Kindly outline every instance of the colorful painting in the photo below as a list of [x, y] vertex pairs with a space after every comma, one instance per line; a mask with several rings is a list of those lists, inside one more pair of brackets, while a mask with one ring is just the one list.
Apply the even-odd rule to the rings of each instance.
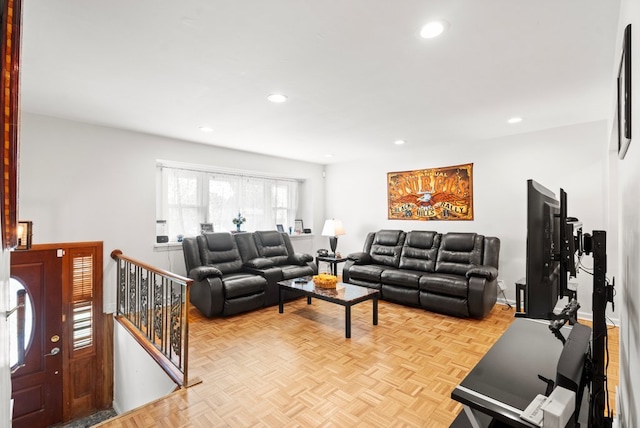
[[392, 172], [387, 174], [388, 195], [388, 219], [416, 220], [473, 220], [473, 196], [472, 175], [473, 163], [461, 165], [400, 172]]

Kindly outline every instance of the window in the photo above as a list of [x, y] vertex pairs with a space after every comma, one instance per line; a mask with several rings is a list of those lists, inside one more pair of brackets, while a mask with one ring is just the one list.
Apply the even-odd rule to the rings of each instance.
[[70, 249], [71, 257], [71, 267], [72, 271], [71, 276], [71, 316], [73, 333], [72, 340], [72, 346], [74, 351], [93, 346], [93, 324], [94, 318], [93, 313], [94, 293], [94, 255], [92, 249]]
[[193, 236], [200, 234], [200, 223], [211, 223], [215, 232], [236, 230], [231, 220], [240, 213], [246, 218], [246, 223], [242, 225], [242, 230], [274, 230], [276, 224], [293, 225], [297, 209], [300, 180], [270, 177], [240, 173], [202, 169], [195, 167], [178, 167], [162, 162], [158, 164], [159, 190], [158, 219], [167, 221], [167, 231], [171, 241], [175, 241], [178, 235]]

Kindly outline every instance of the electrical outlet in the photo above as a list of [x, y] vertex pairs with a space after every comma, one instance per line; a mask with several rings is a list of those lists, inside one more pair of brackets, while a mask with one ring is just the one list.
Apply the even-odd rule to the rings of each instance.
[[506, 290], [506, 286], [503, 280], [498, 280], [498, 285], [500, 289], [500, 290], [504, 292]]

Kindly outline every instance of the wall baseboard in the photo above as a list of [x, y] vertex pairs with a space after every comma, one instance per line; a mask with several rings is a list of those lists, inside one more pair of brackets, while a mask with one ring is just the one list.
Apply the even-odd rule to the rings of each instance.
[[[592, 322], [593, 320], [593, 314], [589, 312], [582, 311], [578, 311], [578, 319], [587, 321]], [[502, 297], [497, 299], [497, 304], [505, 306], [511, 306], [515, 309], [515, 302], [511, 300]], [[620, 327], [620, 322], [619, 318], [606, 317], [606, 321], [608, 326], [613, 327]]]

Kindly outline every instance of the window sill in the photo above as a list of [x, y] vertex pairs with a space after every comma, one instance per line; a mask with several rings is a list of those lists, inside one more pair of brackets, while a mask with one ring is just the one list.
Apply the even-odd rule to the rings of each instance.
[[182, 250], [182, 244], [181, 242], [173, 241], [175, 242], [161, 243], [154, 243], [154, 251], [158, 252], [171, 251], [177, 251]]
[[[154, 251], [158, 252], [177, 251], [182, 251], [182, 243], [175, 241], [171, 241], [166, 243], [154, 243]], [[289, 235], [292, 240], [303, 239], [301, 240], [307, 239], [311, 239], [315, 236], [312, 234], [294, 234]]]
[[296, 239], [313, 238], [314, 235], [312, 234], [294, 234], [296, 233], [289, 235], [291, 239]]

